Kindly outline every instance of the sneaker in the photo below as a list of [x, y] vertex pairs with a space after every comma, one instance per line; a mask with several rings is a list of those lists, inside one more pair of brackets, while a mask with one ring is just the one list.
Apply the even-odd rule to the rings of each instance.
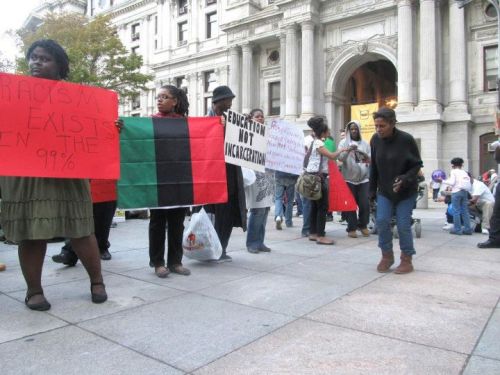
[[352, 238], [356, 238], [358, 237], [356, 231], [349, 231], [348, 233], [348, 237]]
[[263, 252], [271, 252], [271, 249], [265, 245], [262, 245], [258, 250], [258, 251]]
[[279, 216], [275, 218], [276, 225], [276, 229], [278, 230], [282, 230], [282, 221], [281, 216], [280, 218]]
[[489, 235], [489, 230], [485, 228], [483, 228], [481, 233], [487, 235]]
[[332, 222], [333, 220], [333, 214], [327, 214], [326, 217], [326, 222]]
[[453, 224], [449, 223], [445, 224], [442, 228], [444, 230], [449, 230], [453, 228]]
[[259, 250], [254, 248], [248, 247], [247, 246], [247, 251], [250, 253], [254, 254], [258, 254], [259, 252]]
[[[454, 230], [450, 230], [449, 233], [455, 235], [461, 235], [464, 233], [460, 231], [460, 232]], [[471, 234], [470, 232], [469, 234]]]
[[368, 237], [370, 235], [370, 231], [366, 228], [364, 228], [360, 229], [361, 232], [364, 237]]

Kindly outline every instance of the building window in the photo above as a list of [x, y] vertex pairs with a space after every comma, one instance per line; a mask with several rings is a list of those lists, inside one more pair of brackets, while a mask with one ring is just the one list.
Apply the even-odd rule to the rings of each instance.
[[273, 83], [269, 83], [269, 115], [279, 115], [280, 113], [280, 82], [271, 82]]
[[212, 91], [217, 87], [217, 78], [214, 70], [211, 71], [208, 71], [204, 72], [204, 113], [207, 113], [211, 106]]
[[158, 33], [158, 16], [155, 16], [154, 19], [154, 34], [157, 35]]
[[140, 24], [138, 23], [131, 25], [131, 40], [134, 41], [139, 40], [140, 36], [139, 30]]
[[155, 39], [154, 44], [155, 51], [157, 48], [158, 50], [158, 40]]
[[218, 29], [217, 22], [217, 13], [215, 12], [211, 12], [213, 13], [208, 13], [206, 16], [206, 35], [207, 39], [209, 39], [217, 36], [217, 27]]
[[185, 77], [186, 76], [180, 76], [175, 78], [175, 85], [176, 87], [182, 89], [187, 95], [188, 89], [188, 83]]
[[187, 39], [188, 25], [187, 21], [182, 22], [178, 23], [178, 44], [179, 46], [183, 45], [187, 43]]
[[214, 71], [212, 70], [213, 71], [208, 71], [204, 72], [204, 89], [205, 93], [214, 91], [212, 90], [217, 87], [217, 81], [216, 76]]
[[179, 10], [178, 14], [181, 15], [187, 14], [188, 8], [188, 1], [186, 0], [178, 0]]
[[217, 0], [206, 0], [206, 6], [213, 5], [211, 4], [216, 4], [217, 2]]
[[489, 4], [485, 9], [485, 13], [488, 18], [495, 19], [497, 16], [497, 12], [495, 8], [492, 4]]
[[497, 52], [498, 46], [490, 46], [484, 48], [484, 91], [497, 91], [497, 68], [498, 64], [497, 57]]
[[141, 107], [140, 100], [140, 95], [137, 95], [132, 98], [132, 110], [139, 109]]
[[131, 53], [134, 54], [138, 54], [139, 47], [138, 46], [136, 47], [131, 48]]

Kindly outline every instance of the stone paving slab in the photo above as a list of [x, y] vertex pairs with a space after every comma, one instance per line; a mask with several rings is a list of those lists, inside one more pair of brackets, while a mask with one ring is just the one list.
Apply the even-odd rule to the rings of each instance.
[[197, 295], [192, 294], [175, 297], [170, 299], [113, 315], [81, 323], [80, 326], [97, 333], [101, 336], [185, 371], [191, 371], [265, 335], [290, 321], [291, 317]]
[[[119, 311], [130, 309], [144, 304], [164, 300], [182, 293], [181, 291], [144, 282], [119, 275], [109, 275], [105, 277], [106, 288], [110, 297], [106, 303], [100, 304], [91, 304], [90, 283], [87, 279], [44, 288], [45, 295], [51, 304], [50, 314], [72, 323], [75, 323], [115, 313]], [[22, 301], [24, 297], [24, 292], [13, 293], [10, 295]]]
[[273, 374], [301, 374], [308, 375], [359, 374], [458, 374], [466, 359], [465, 355], [428, 347], [315, 322], [299, 320], [220, 359], [193, 373], [199, 375], [222, 375], [241, 374], [250, 375]]
[[486, 328], [473, 354], [494, 359], [500, 361], [500, 308], [497, 308], [494, 312], [486, 327]]
[[404, 283], [403, 279], [399, 281], [395, 279], [391, 290], [378, 288], [374, 285], [369, 285], [335, 301], [308, 315], [311, 319], [363, 331], [463, 353], [470, 353], [488, 320], [492, 309], [430, 295], [426, 296], [405, 291], [399, 292], [398, 283]]
[[495, 375], [500, 374], [500, 361], [485, 358], [476, 356], [472, 356], [465, 370], [464, 369], [463, 375]]
[[159, 374], [172, 375], [182, 374], [184, 373], [165, 364], [142, 355], [132, 350], [125, 348], [74, 326], [70, 326], [25, 338], [14, 342], [0, 344], [1, 375], [34, 374], [44, 375], [49, 374], [86, 374], [101, 375], [148, 374], [155, 375]]
[[[2, 343], [21, 338], [38, 333], [53, 330], [67, 325], [67, 323], [46, 313], [34, 312], [28, 309], [24, 305], [24, 301], [21, 302], [7, 296], [0, 294], [0, 343]], [[1, 359], [3, 350], [0, 344], [0, 363], [4, 363]]]
[[[240, 374], [429, 373], [458, 374], [467, 366], [466, 373], [498, 374], [498, 337], [500, 249], [479, 250], [476, 246], [486, 236], [452, 236], [441, 229], [444, 222], [444, 206], [436, 209], [416, 210], [414, 216], [422, 219], [423, 237], [416, 240], [415, 273], [403, 276], [376, 273], [375, 268], [380, 256], [376, 236], [353, 239], [346, 237], [345, 226], [336, 222], [327, 222], [326, 233], [336, 239], [335, 246], [320, 246], [300, 236], [302, 218], [294, 218], [294, 227], [276, 231], [271, 214], [267, 226], [266, 243], [274, 250], [268, 254], [249, 254], [245, 246], [246, 235], [240, 228], [234, 228], [228, 250], [233, 259], [232, 263], [210, 264], [184, 259], [184, 264], [192, 270], [192, 276], [171, 275], [166, 279], [158, 279], [148, 265], [148, 220], [128, 220], [112, 229], [110, 241], [113, 260], [102, 263], [110, 300], [101, 306], [90, 303], [89, 280], [82, 266], [70, 268], [52, 263], [50, 256], [59, 252], [62, 243], [49, 244], [43, 279], [44, 288], [53, 307], [48, 313], [28, 311], [23, 302], [26, 287], [17, 260], [17, 247], [0, 244], [0, 260], [8, 263], [8, 269], [0, 274], [0, 351], [0, 361], [3, 365], [4, 354], [17, 368], [25, 356], [18, 354], [29, 341], [27, 368], [41, 374], [60, 375], [69, 373], [59, 354], [68, 345], [74, 352], [70, 363], [80, 373], [112, 373], [116, 368], [122, 373], [180, 373], [195, 371], [220, 374]], [[88, 362], [85, 353], [100, 358], [93, 346], [118, 355], [118, 360], [107, 356], [100, 364]], [[39, 366], [36, 356], [50, 359], [52, 367]], [[395, 252], [399, 256], [398, 240], [394, 240]]]
[[201, 262], [183, 259], [183, 264], [193, 272], [188, 277], [171, 273], [166, 279], [161, 279], [156, 276], [153, 268], [147, 267], [123, 273], [124, 275], [158, 285], [166, 286], [180, 290], [187, 291], [193, 291], [202, 290], [210, 287], [219, 284], [239, 279], [243, 279], [258, 272], [256, 271], [234, 266], [230, 263], [220, 264]]

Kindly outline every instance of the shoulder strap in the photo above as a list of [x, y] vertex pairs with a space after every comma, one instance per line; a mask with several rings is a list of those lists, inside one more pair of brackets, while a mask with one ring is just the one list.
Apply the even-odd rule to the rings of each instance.
[[307, 168], [312, 151], [312, 149], [314, 142], [314, 138], [306, 154], [304, 159], [303, 166], [305, 168]]

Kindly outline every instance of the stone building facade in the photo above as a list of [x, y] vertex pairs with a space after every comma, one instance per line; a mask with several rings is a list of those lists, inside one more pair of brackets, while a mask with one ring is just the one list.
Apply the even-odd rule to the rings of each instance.
[[305, 122], [311, 115], [324, 115], [336, 136], [349, 119], [349, 107], [353, 102], [349, 92], [356, 70], [374, 63], [395, 70], [396, 108], [400, 128], [413, 134], [419, 143], [427, 175], [436, 168], [449, 169], [449, 160], [457, 155], [463, 157], [475, 175], [492, 166], [487, 144], [495, 140], [494, 121], [497, 100], [496, 81], [496, 64], [497, 34], [496, 15], [486, 0], [474, 0], [461, 10], [454, 1], [440, 0], [107, 0], [67, 1], [59, 0], [46, 2], [79, 4], [79, 9], [90, 17], [100, 14], [111, 14], [121, 40], [130, 50], [143, 56], [145, 71], [154, 75], [148, 91], [121, 109], [124, 115], [149, 115], [155, 111], [156, 90], [163, 84], [172, 84], [186, 88], [191, 105], [190, 114], [200, 116], [205, 114], [214, 86], [228, 84], [236, 94], [233, 108], [244, 113], [255, 107], [262, 108], [268, 119], [275, 116], [287, 119], [305, 128]]

